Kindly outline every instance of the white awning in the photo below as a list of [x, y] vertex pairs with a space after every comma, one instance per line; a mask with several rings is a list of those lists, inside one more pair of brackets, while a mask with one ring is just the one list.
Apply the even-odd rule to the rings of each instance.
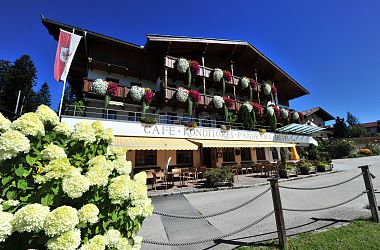
[[325, 128], [318, 127], [310, 125], [302, 124], [297, 124], [293, 123], [277, 129], [276, 131], [278, 132], [287, 133], [302, 134], [306, 135], [310, 135], [313, 133], [318, 132], [325, 129]]

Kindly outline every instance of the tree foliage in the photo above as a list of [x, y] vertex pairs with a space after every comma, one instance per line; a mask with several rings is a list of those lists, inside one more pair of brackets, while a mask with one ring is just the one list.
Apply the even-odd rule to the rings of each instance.
[[40, 90], [37, 92], [35, 97], [36, 99], [37, 106], [41, 105], [42, 104], [47, 105], [45, 106], [50, 106], [51, 104], [51, 96], [48, 84], [46, 82], [42, 84]]
[[239, 109], [238, 114], [238, 121], [239, 123], [243, 123], [244, 128], [247, 129], [254, 129], [255, 127], [255, 116], [254, 112], [249, 112], [248, 108], [244, 105]]
[[348, 112], [347, 115], [347, 120], [346, 120], [349, 127], [355, 126], [359, 124], [359, 121], [357, 117], [352, 114], [353, 113]]
[[346, 135], [347, 130], [347, 126], [344, 120], [344, 118], [337, 117], [333, 126], [334, 137], [337, 138], [344, 138]]

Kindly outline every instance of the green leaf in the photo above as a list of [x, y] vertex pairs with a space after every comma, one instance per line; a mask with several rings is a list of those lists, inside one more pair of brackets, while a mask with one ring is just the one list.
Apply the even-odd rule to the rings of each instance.
[[118, 217], [116, 213], [112, 213], [112, 221], [117, 222]]
[[7, 177], [3, 177], [2, 180], [1, 179], [3, 185], [5, 185], [11, 181], [12, 180], [12, 176], [5, 176]]
[[26, 202], [29, 198], [31, 195], [32, 194], [28, 194], [27, 196], [20, 197], [20, 199], [19, 200], [23, 202]]
[[15, 174], [20, 177], [23, 177], [24, 173], [26, 170], [21, 166], [19, 166], [19, 167], [15, 169]]
[[54, 196], [55, 195], [49, 194], [45, 195], [45, 196], [41, 198], [41, 204], [47, 206], [49, 206], [53, 204]]
[[28, 186], [27, 181], [23, 179], [21, 179], [17, 181], [17, 188], [21, 189], [22, 190], [26, 190]]
[[11, 191], [7, 192], [6, 196], [8, 200], [10, 200], [16, 197], [16, 192], [14, 191]]
[[29, 155], [27, 155], [26, 158], [26, 162], [31, 166], [33, 166], [36, 161], [36, 158], [34, 158]]

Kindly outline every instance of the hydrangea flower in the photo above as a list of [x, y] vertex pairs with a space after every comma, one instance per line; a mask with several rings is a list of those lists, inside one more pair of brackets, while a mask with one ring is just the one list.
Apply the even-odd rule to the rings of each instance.
[[106, 232], [104, 236], [105, 238], [106, 244], [108, 248], [114, 248], [118, 249], [119, 242], [121, 238], [121, 234], [118, 230], [112, 229]]
[[93, 224], [97, 222], [98, 222], [99, 218], [98, 219], [99, 210], [96, 205], [92, 204], [86, 204], [78, 211], [78, 215], [79, 221], [81, 224], [88, 224], [86, 223]]
[[132, 203], [135, 207], [139, 207], [141, 210], [141, 216], [146, 217], [148, 217], [152, 215], [154, 208], [152, 204], [151, 203], [151, 199], [146, 197], [143, 197], [143, 198], [135, 200], [132, 201]]
[[6, 212], [0, 211], [0, 243], [5, 241], [5, 240], [8, 236], [12, 234], [13, 230], [12, 224], [13, 218], [14, 217], [13, 214]]
[[96, 141], [96, 133], [94, 129], [93, 128], [91, 123], [87, 121], [83, 121], [76, 124], [75, 124], [74, 128], [75, 128], [73, 133], [72, 134], [72, 139], [82, 141], [86, 143], [92, 143]]
[[114, 167], [111, 161], [108, 161], [104, 155], [99, 155], [95, 157], [94, 157], [88, 161], [88, 166], [92, 167], [95, 166], [100, 166], [105, 169], [109, 171], [111, 171], [115, 168]]
[[46, 245], [49, 250], [74, 250], [78, 248], [81, 242], [81, 234], [79, 229], [74, 229], [69, 231], [68, 231], [58, 236], [56, 236], [51, 239], [47, 241]]
[[141, 238], [143, 237], [137, 236], [133, 236], [133, 246], [132, 250], [136, 250], [141, 248], [141, 244], [143, 239]]
[[108, 87], [108, 82], [102, 79], [97, 79], [93, 82], [93, 86], [92, 90], [96, 93], [101, 95], [105, 95], [107, 91]]
[[55, 112], [47, 106], [45, 105], [40, 105], [35, 112], [39, 119], [45, 124], [50, 124], [54, 126], [58, 125], [59, 123], [59, 119], [56, 113], [57, 112]]
[[64, 148], [58, 146], [51, 143], [47, 147], [46, 145], [45, 149], [41, 151], [42, 157], [42, 159], [49, 160], [53, 160], [63, 158], [67, 158], [67, 156], [64, 150]]
[[35, 136], [39, 134], [44, 135], [45, 135], [45, 130], [44, 125], [37, 115], [37, 114], [30, 112], [26, 113], [13, 122], [11, 126], [12, 129], [20, 131], [22, 133], [27, 136]]
[[90, 186], [90, 183], [86, 176], [82, 175], [79, 173], [75, 173], [71, 175], [64, 178], [63, 177], [62, 184], [62, 188], [65, 193], [72, 199], [81, 197], [84, 193], [88, 191]]
[[247, 77], [243, 77], [240, 81], [240, 83], [243, 89], [247, 88], [249, 86], [250, 82], [250, 81]]
[[183, 103], [187, 101], [189, 93], [189, 91], [184, 88], [180, 87], [179, 89], [178, 87], [176, 94], [176, 98], [178, 101]]
[[78, 172], [78, 169], [71, 165], [68, 158], [61, 158], [54, 160], [50, 161], [48, 165], [45, 166], [43, 170], [45, 174], [46, 175], [36, 175], [34, 180], [38, 183], [44, 183], [47, 181], [54, 179], [59, 179], [64, 177], [69, 176]]
[[36, 203], [34, 204], [29, 204], [25, 206], [20, 209], [14, 214], [14, 218], [12, 223], [13, 225], [14, 230], [20, 232], [27, 232], [38, 231], [42, 229], [45, 221], [49, 213], [49, 207], [41, 205], [41, 204]]
[[6, 118], [1, 114], [3, 113], [0, 113], [0, 132], [4, 132], [10, 129], [11, 123], [11, 121]]
[[212, 73], [212, 77], [214, 81], [219, 82], [220, 82], [223, 77], [223, 71], [219, 68], [215, 68]]
[[108, 187], [108, 192], [110, 200], [111, 198], [111, 203], [116, 204], [120, 204], [126, 200], [129, 196], [131, 187], [132, 187], [133, 183], [133, 181], [129, 179], [126, 175], [121, 175], [111, 179], [110, 184]]
[[2, 205], [13, 207], [18, 205], [20, 202], [18, 200], [14, 200], [10, 199], [12, 200], [7, 200], [2, 203]]
[[59, 134], [64, 135], [68, 137], [70, 136], [72, 132], [67, 124], [63, 122], [61, 122], [56, 126], [54, 127], [54, 131]]
[[51, 237], [51, 236], [55, 236], [74, 229], [75, 227], [79, 222], [77, 211], [75, 208], [68, 206], [62, 206], [55, 209], [48, 214], [45, 221], [44, 226], [45, 234]]
[[100, 122], [102, 121], [96, 121], [92, 123], [92, 126], [95, 132], [96, 138], [100, 140], [103, 140], [109, 143], [112, 143], [113, 137], [113, 132], [111, 128], [104, 129], [103, 124]]
[[188, 60], [187, 60], [183, 58], [179, 58], [176, 62], [176, 69], [181, 73], [186, 73], [186, 72], [188, 69], [190, 65], [189, 64]]
[[139, 172], [138, 174], [134, 175], [134, 180], [139, 183], [141, 183], [145, 185], [146, 183], [147, 176], [145, 171], [141, 171], [143, 172]]
[[125, 147], [121, 147], [117, 146], [118, 147], [112, 146], [108, 146], [107, 151], [107, 155], [113, 155], [117, 157], [117, 158], [124, 157], [125, 157], [125, 156], [128, 151], [129, 150]]
[[104, 236], [100, 235], [96, 235], [85, 244], [81, 246], [79, 250], [104, 250], [106, 246], [106, 241]]
[[252, 106], [249, 102], [245, 102], [244, 104], [243, 102], [243, 106], [244, 106], [249, 110], [247, 111], [252, 112], [253, 108]]
[[104, 186], [108, 184], [108, 178], [110, 174], [110, 171], [106, 168], [101, 165], [98, 165], [98, 164], [89, 168], [88, 172], [86, 173], [86, 177], [87, 177], [90, 183], [90, 186], [94, 186], [95, 185], [100, 186]]
[[216, 109], [221, 109], [223, 107], [224, 101], [223, 97], [216, 95], [213, 98], [213, 103]]
[[10, 159], [16, 156], [19, 152], [28, 153], [30, 150], [30, 143], [29, 139], [19, 132], [14, 130], [9, 130], [0, 135], [0, 162], [6, 159]]
[[132, 162], [120, 157], [121, 158], [118, 158], [113, 161], [112, 160], [113, 168], [119, 173], [117, 174], [123, 175], [127, 175], [131, 173], [132, 167]]
[[111, 144], [113, 142], [114, 138], [113, 130], [111, 128], [107, 128], [107, 130], [106, 128], [103, 134], [102, 139], [108, 143], [109, 144]]
[[116, 249], [121, 250], [131, 250], [133, 246], [133, 241], [132, 239], [128, 239], [124, 237], [121, 237], [118, 242], [117, 247], [116, 245]]
[[129, 92], [130, 94], [131, 99], [135, 102], [140, 102], [143, 96], [145, 91], [144, 88], [140, 87], [135, 85], [136, 86], [132, 86]]
[[139, 182], [135, 180], [130, 180], [132, 181], [128, 182], [128, 186], [130, 194], [129, 196], [132, 202], [143, 199], [147, 197], [147, 187], [145, 183]]
[[271, 86], [270, 85], [266, 83], [263, 87], [263, 93], [266, 95], [270, 95], [271, 91]]

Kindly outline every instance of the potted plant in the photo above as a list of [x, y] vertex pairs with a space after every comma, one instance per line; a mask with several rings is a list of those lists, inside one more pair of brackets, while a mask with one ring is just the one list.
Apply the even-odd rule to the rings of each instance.
[[206, 171], [205, 174], [206, 181], [206, 185], [209, 187], [215, 187], [219, 186], [232, 185], [233, 181], [234, 181], [232, 172], [230, 167], [226, 166]]
[[317, 167], [317, 171], [320, 172], [332, 171], [333, 167], [333, 164], [331, 163], [326, 162], [322, 161], [320, 161], [319, 163], [318, 161]]
[[311, 173], [315, 173], [316, 171], [315, 172], [315, 167], [313, 165], [310, 161], [305, 161], [301, 167], [298, 169], [300, 169], [300, 173], [303, 175], [310, 175]]
[[288, 163], [286, 163], [284, 168], [280, 169], [279, 172], [279, 177], [282, 178], [288, 178], [292, 176], [297, 176], [297, 170], [292, 164]]
[[140, 120], [141, 123], [144, 123], [149, 125], [153, 125], [157, 123], [157, 121], [154, 117], [150, 117], [148, 116], [146, 117], [142, 117]]

